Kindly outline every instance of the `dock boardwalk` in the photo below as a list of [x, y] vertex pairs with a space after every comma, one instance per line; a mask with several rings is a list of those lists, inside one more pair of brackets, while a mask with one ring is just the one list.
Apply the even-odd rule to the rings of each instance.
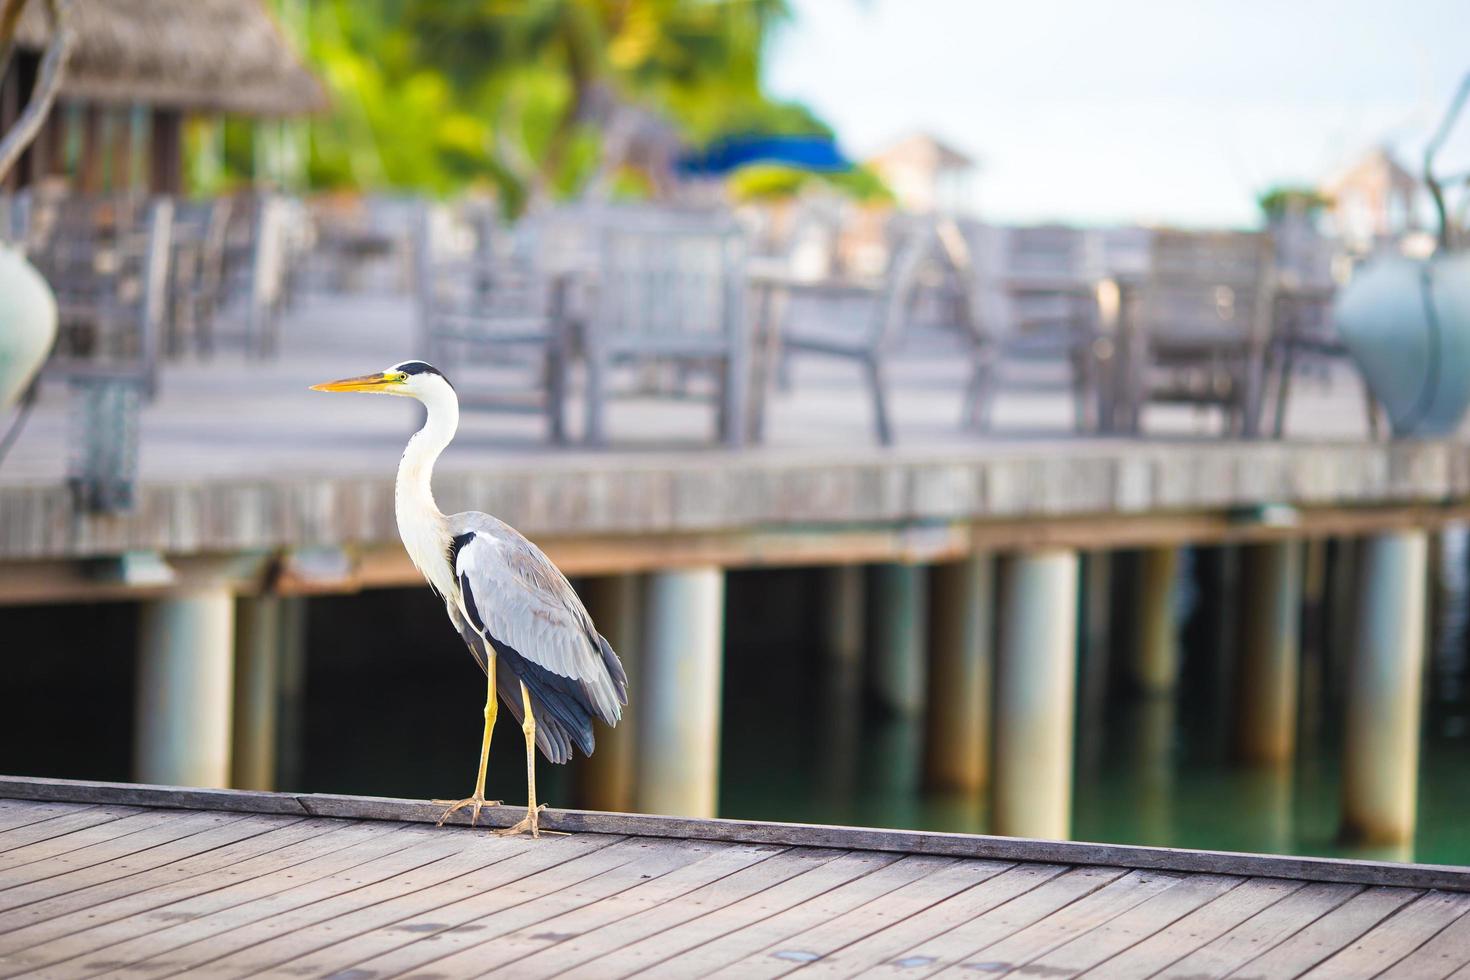
[[[278, 794], [0, 777], [0, 977], [209, 975], [373, 978], [390, 976], [771, 977], [786, 975], [925, 977], [935, 975], [1262, 977], [1445, 976], [1470, 968], [1470, 869], [896, 831], [548, 810], [543, 825], [562, 832], [536, 840], [500, 837], [487, 829], [431, 826], [439, 808], [428, 803], [343, 796]], [[522, 814], [510, 806], [486, 811], [490, 825], [507, 825]]]

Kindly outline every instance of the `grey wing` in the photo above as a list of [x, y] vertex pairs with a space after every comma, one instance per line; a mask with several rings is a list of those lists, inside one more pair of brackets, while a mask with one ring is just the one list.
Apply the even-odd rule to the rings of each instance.
[[[593, 750], [592, 716], [616, 725], [628, 696], [625, 672], [614, 651], [597, 632], [588, 613], [564, 576], [538, 548], [509, 526], [488, 515], [467, 512], [450, 517], [455, 571], [469, 623], [495, 649], [500, 663], [528, 687], [538, 708], [538, 719], [554, 720], [587, 755]], [[513, 712], [519, 716], [519, 697], [505, 697]]]

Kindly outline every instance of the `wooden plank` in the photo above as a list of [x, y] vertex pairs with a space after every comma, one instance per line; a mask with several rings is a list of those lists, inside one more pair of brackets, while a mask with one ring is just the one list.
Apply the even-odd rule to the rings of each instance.
[[865, 970], [876, 971], [891, 960], [901, 959], [904, 952], [1032, 889], [1064, 872], [1064, 866], [1027, 864], [1015, 866], [927, 909], [920, 915], [912, 916], [831, 953], [805, 967], [803, 973], [835, 975], [852, 975]]
[[611, 978], [636, 973], [649, 976], [702, 976], [746, 954], [866, 902], [934, 869], [934, 859], [900, 858], [887, 855], [848, 852], [736, 902], [666, 925], [662, 930], [607, 951], [574, 972], [585, 975], [591, 969]]
[[628, 860], [627, 852], [617, 850], [619, 845], [637, 846], [626, 839], [587, 837], [534, 841], [524, 837], [491, 847], [471, 846], [451, 859], [258, 922], [228, 935], [228, 955], [200, 961], [194, 968], [212, 975], [237, 976], [256, 971], [289, 972], [281, 964], [320, 953], [363, 960], [382, 945], [383, 935], [371, 938], [375, 929], [385, 929], [390, 951], [405, 942], [416, 942], [430, 935], [437, 937], [425, 957], [450, 951], [443, 944], [446, 933], [461, 928], [476, 932], [474, 904], [483, 894], [514, 908], [516, 898], [534, 894], [553, 881], [567, 881], [563, 874], [592, 878]]
[[1178, 980], [1202, 976], [1226, 976], [1336, 909], [1362, 891], [1362, 886], [1312, 882], [1171, 965], [1161, 976]]
[[43, 820], [23, 824], [0, 832], [0, 856], [19, 847], [64, 836], [85, 828], [108, 823], [141, 812], [136, 808], [78, 806], [67, 812], [55, 814]]
[[[763, 864], [784, 850], [767, 845], [723, 845], [701, 859], [664, 875], [648, 878], [624, 892], [498, 936], [474, 948], [475, 969], [482, 972], [501, 967], [565, 941], [599, 929], [616, 928], [619, 933], [632, 917], [676, 902], [683, 906], [692, 901], [692, 893]], [[434, 916], [433, 921], [414, 923], [397, 922], [354, 936], [350, 942], [339, 941], [333, 946], [283, 964], [279, 968], [307, 975], [328, 976], [358, 967], [368, 959], [412, 942], [440, 934], [445, 928], [479, 931], [465, 927], [449, 927]]]
[[[898, 859], [894, 856], [868, 854], [848, 855], [835, 850], [793, 849], [693, 891], [677, 902], [659, 905], [607, 926], [588, 930], [575, 935], [567, 935], [514, 962], [516, 976], [541, 978], [561, 976], [587, 964], [599, 964], [608, 953], [699, 919], [707, 926], [724, 916], [726, 924], [741, 913], [742, 904], [752, 917], [768, 914], [780, 901], [781, 889], [802, 880], [809, 886], [812, 879], [803, 877], [825, 869], [829, 883], [842, 874], [852, 877]], [[795, 905], [813, 892], [788, 895], [788, 900]], [[699, 942], [685, 933], [684, 941]], [[571, 930], [556, 929], [559, 935]]]
[[0, 833], [69, 814], [92, 804], [73, 805], [60, 803], [50, 803], [13, 799], [0, 799]]
[[1091, 978], [1132, 978], [1150, 975], [1167, 967], [1301, 888], [1304, 883], [1272, 879], [1250, 879], [1121, 953], [1106, 960], [1081, 975]]
[[1241, 966], [1233, 975], [1241, 978], [1291, 976], [1301, 975], [1358, 938], [1379, 923], [1422, 894], [1416, 890], [1379, 887], [1366, 889], [1253, 960]]
[[[247, 819], [247, 815], [222, 813], [194, 813], [160, 820], [157, 814], [143, 814], [77, 832], [64, 838], [28, 845], [11, 852], [14, 856], [30, 852], [31, 860], [0, 871], [0, 913], [42, 896], [81, 887], [80, 882], [93, 883], [82, 873], [96, 866], [101, 875], [121, 876], [159, 858], [152, 852], [166, 844], [181, 842], [178, 849], [166, 853], [188, 853], [213, 846], [232, 837], [231, 826]], [[72, 848], [64, 842], [129, 824], [131, 832]], [[43, 853], [51, 844], [63, 849], [60, 853]], [[258, 832], [253, 824], [247, 824], [247, 833]]]
[[[1470, 868], [1147, 847], [960, 834], [730, 820], [704, 820], [641, 814], [618, 814], [548, 809], [543, 815], [542, 828], [570, 833], [586, 833], [887, 851], [995, 860], [1094, 865], [1170, 871], [1470, 891]], [[433, 823], [443, 809], [429, 802], [315, 794], [303, 795], [217, 790], [177, 790], [169, 787], [81, 782], [0, 776], [0, 796], [204, 809], [216, 809]], [[481, 821], [496, 826], [508, 825], [523, 816], [523, 808], [499, 807], [485, 811]], [[468, 822], [462, 812], [455, 822]]]
[[1391, 968], [1380, 975], [1381, 980], [1420, 980], [1424, 978], [1446, 977], [1470, 965], [1470, 914], [1463, 914], [1440, 932]]
[[364, 836], [363, 824], [336, 824], [297, 820], [276, 826], [259, 835], [148, 871], [30, 904], [7, 913], [0, 929], [0, 950], [17, 951], [154, 909], [188, 897], [220, 889], [242, 879], [294, 866], [346, 846]]
[[[156, 811], [136, 808], [113, 819], [90, 823], [84, 821], [63, 834], [37, 836], [34, 840], [22, 842], [0, 854], [0, 889], [9, 881], [5, 873], [33, 864], [50, 860], [107, 841], [125, 837], [143, 830], [155, 830], [162, 820]], [[59, 815], [39, 824], [30, 824], [16, 830], [24, 830], [34, 827], [48, 827], [60, 820], [68, 819], [67, 815]], [[219, 814], [226, 817], [239, 815]]]
[[722, 971], [727, 975], [737, 974], [747, 977], [777, 977], [859, 942], [891, 926], [913, 917], [923, 916], [935, 906], [959, 894], [963, 894], [1008, 870], [1005, 863], [964, 861], [939, 868], [859, 906], [759, 950], [754, 950]]
[[1373, 977], [1393, 966], [1470, 910], [1470, 895], [1439, 892], [1428, 892], [1380, 923], [1358, 939], [1304, 975], [1308, 978], [1331, 978], [1338, 980]]
[[[86, 969], [106, 971], [123, 967], [159, 952], [225, 933], [236, 921], [251, 920], [245, 909], [264, 917], [299, 903], [305, 904], [333, 891], [318, 883], [336, 873], [350, 873], [384, 858], [393, 865], [384, 874], [426, 861], [421, 848], [410, 841], [427, 833], [423, 830], [405, 837], [400, 828], [371, 825], [343, 829], [353, 839], [348, 846], [312, 858], [305, 863], [235, 882], [85, 930], [16, 954], [18, 960], [44, 962], [62, 972], [73, 973]], [[353, 887], [352, 882], [333, 882], [339, 890]]]
[[902, 952], [889, 959], [891, 972], [912, 975], [914, 967], [937, 970], [939, 976], [972, 975], [976, 961], [995, 968], [990, 972], [1002, 972], [1011, 968], [1029, 969], [1027, 964], [1079, 936], [1087, 933], [1170, 888], [1181, 880], [1178, 876], [1134, 870], [1010, 935], [947, 962], [930, 960], [927, 956]]
[[920, 974], [927, 974], [942, 965], [961, 961], [975, 950], [984, 948], [1026, 928], [1102, 888], [1126, 874], [1123, 869], [1084, 867], [1065, 870], [1040, 882], [1034, 887], [959, 924], [932, 938], [912, 946], [895, 961], [886, 962], [872, 972], [877, 975], [899, 975], [915, 972], [911, 968], [898, 965], [906, 962], [918, 965]]
[[1133, 946], [1241, 884], [1245, 879], [1233, 876], [1196, 875], [1183, 877], [1167, 890], [1124, 912], [1115, 918], [1037, 958], [1026, 966], [1027, 973], [1048, 977], [1076, 976]]
[[[512, 888], [479, 894], [451, 908], [437, 910], [431, 916], [436, 923], [446, 911], [456, 918], [468, 911], [474, 916], [462, 926], [433, 933], [433, 941], [420, 941], [360, 962], [353, 968], [377, 976], [394, 976], [410, 972], [429, 972], [451, 977], [481, 973], [480, 958], [484, 953], [484, 944], [504, 935], [624, 893], [647, 880], [655, 880], [729, 845], [700, 842], [666, 843], [630, 839], [598, 855], [620, 863], [590, 875], [574, 861], [523, 879]], [[413, 926], [424, 925], [424, 916], [404, 923]]]

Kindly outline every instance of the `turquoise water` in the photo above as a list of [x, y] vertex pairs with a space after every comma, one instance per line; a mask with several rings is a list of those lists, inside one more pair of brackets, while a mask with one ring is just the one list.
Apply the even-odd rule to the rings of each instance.
[[[1235, 764], [1230, 753], [1228, 700], [1219, 693], [1217, 655], [1207, 635], [1222, 610], [1210, 606], [1211, 594], [1195, 583], [1181, 590], [1184, 672], [1177, 696], [1149, 699], [1117, 688], [1079, 719], [1073, 811], [1074, 839], [1153, 845], [1470, 864], [1470, 702], [1466, 650], [1466, 547], [1463, 533], [1447, 539], [1426, 687], [1419, 775], [1419, 815], [1416, 839], [1409, 847], [1367, 849], [1338, 841], [1341, 729], [1337, 716], [1340, 666], [1323, 648], [1322, 629], [1305, 628], [1297, 759], [1291, 767], [1264, 770]], [[791, 671], [792, 653], [745, 650], [728, 672], [721, 816], [968, 832], [988, 829], [986, 799], [925, 794], [920, 788], [921, 726], [917, 721], [878, 717], [864, 709], [855, 678], [834, 678], [819, 670]]]

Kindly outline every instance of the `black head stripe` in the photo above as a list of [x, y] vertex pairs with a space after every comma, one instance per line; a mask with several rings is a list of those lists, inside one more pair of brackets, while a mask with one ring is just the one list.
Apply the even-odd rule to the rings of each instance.
[[448, 380], [439, 369], [421, 360], [410, 360], [394, 365], [393, 369], [408, 375], [432, 374]]

